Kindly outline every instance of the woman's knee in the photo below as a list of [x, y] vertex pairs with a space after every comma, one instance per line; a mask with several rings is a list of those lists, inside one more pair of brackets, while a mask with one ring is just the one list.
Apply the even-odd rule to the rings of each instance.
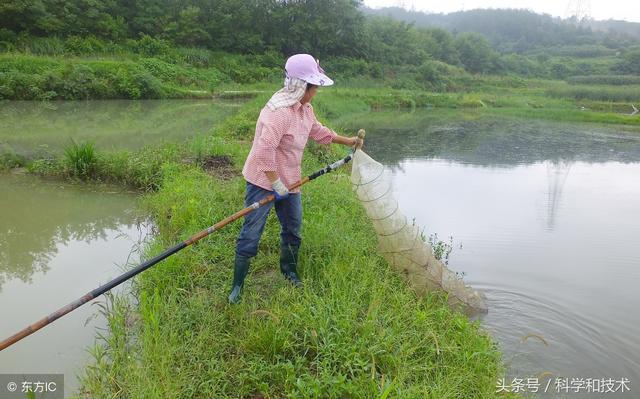
[[236, 245], [236, 254], [243, 256], [252, 257], [256, 255], [258, 250], [259, 243], [261, 236], [262, 230], [261, 228], [257, 228], [256, 224], [248, 223], [245, 222], [238, 237]]

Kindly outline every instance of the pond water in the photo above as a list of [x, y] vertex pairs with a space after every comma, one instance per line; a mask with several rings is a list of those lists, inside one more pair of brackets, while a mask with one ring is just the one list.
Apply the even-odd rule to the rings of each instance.
[[16, 101], [0, 102], [0, 153], [12, 152], [30, 156], [40, 156], [58, 152], [70, 144], [71, 140], [80, 141], [92, 141], [99, 150], [126, 149], [134, 149], [149, 145], [154, 145], [164, 142], [177, 142], [195, 135], [204, 134], [238, 110], [241, 103], [237, 101], [207, 100], [92, 100], [90, 101], [64, 101], [50, 102]]
[[[614, 127], [519, 120], [440, 111], [422, 111], [411, 114], [377, 113], [362, 116], [347, 123], [352, 129], [367, 128], [366, 152], [392, 169], [395, 194], [405, 215], [445, 241], [453, 237], [453, 249], [449, 261], [450, 269], [464, 273], [467, 283], [484, 291], [488, 299], [489, 313], [481, 317], [481, 323], [499, 343], [508, 371], [505, 382], [512, 383], [514, 378], [537, 378], [541, 385], [536, 395], [547, 397], [589, 397], [585, 388], [578, 394], [556, 392], [555, 378], [567, 378], [570, 385], [580, 378], [629, 380], [630, 392], [594, 396], [637, 398], [640, 390], [640, 166], [640, 132]], [[546, 394], [541, 393], [547, 380], [553, 380]]]
[[[4, 339], [120, 274], [127, 263], [139, 260], [138, 250], [148, 230], [137, 213], [137, 196], [116, 187], [99, 185], [79, 185], [39, 179], [32, 176], [0, 174], [0, 315], [0, 338]], [[106, 328], [106, 321], [99, 313], [98, 303], [104, 303], [105, 297], [100, 297], [86, 304], [0, 353], [0, 373], [63, 373], [65, 377], [65, 393], [68, 397], [78, 386], [77, 376], [91, 359], [87, 349], [95, 342], [97, 330]]]

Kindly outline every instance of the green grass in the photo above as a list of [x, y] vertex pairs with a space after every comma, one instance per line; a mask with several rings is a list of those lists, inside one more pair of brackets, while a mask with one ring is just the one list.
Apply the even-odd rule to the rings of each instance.
[[65, 157], [66, 165], [70, 174], [80, 178], [86, 179], [92, 176], [95, 170], [97, 161], [94, 143], [88, 142], [76, 143], [73, 139], [71, 145], [65, 149], [64, 153]]
[[595, 100], [604, 101], [627, 102], [636, 102], [640, 101], [640, 85], [628, 85], [623, 87], [614, 85], [609, 86], [605, 85], [568, 85], [566, 86], [558, 84], [557, 86], [548, 90], [548, 95], [553, 97], [564, 98], [572, 98], [576, 100]]
[[65, 99], [69, 100], [84, 99], [104, 99], [125, 98], [129, 99], [180, 98], [194, 98], [211, 96], [213, 89], [229, 77], [214, 67], [200, 68], [172, 64], [155, 58], [123, 59], [101, 59], [54, 56], [36, 56], [17, 53], [0, 54], [0, 99], [39, 100]]
[[74, 177], [99, 181], [117, 183], [146, 191], [158, 190], [162, 177], [162, 165], [166, 162], [179, 162], [186, 150], [180, 149], [177, 144], [168, 144], [158, 147], [147, 147], [139, 151], [125, 151], [101, 153], [96, 151], [90, 143], [75, 143], [65, 150], [65, 156], [58, 158], [44, 158], [33, 160], [27, 164], [28, 170], [32, 173], [45, 176], [56, 176], [61, 178]]
[[[376, 239], [372, 226], [351, 190], [347, 168], [304, 186], [304, 225], [300, 267], [306, 288], [296, 291], [280, 276], [277, 267], [279, 236], [277, 219], [270, 217], [256, 258], [247, 277], [243, 302], [237, 306], [227, 306], [226, 297], [231, 280], [234, 245], [241, 223], [231, 225], [140, 275], [132, 286], [136, 305], [118, 296], [108, 303], [109, 332], [91, 351], [95, 362], [86, 368], [79, 396], [92, 398], [161, 397], [182, 398], [217, 397], [249, 397], [260, 394], [268, 398], [392, 398], [494, 398], [495, 382], [503, 371], [498, 347], [475, 323], [448, 308], [441, 293], [418, 298], [376, 252]], [[228, 180], [202, 170], [194, 163], [179, 162], [182, 157], [198, 158], [210, 154], [228, 154], [239, 171], [249, 148], [255, 122], [263, 97], [250, 101], [244, 109], [215, 130], [209, 138], [194, 140], [158, 157], [157, 174], [153, 179], [157, 191], [147, 195], [144, 203], [156, 222], [158, 234], [146, 251], [148, 257], [227, 216], [242, 205], [245, 184], [240, 176]], [[306, 174], [324, 165], [325, 160], [341, 157], [345, 149], [310, 147], [302, 165]], [[123, 162], [115, 170], [123, 171], [137, 168]], [[150, 159], [149, 149], [138, 153], [143, 161]]]
[[[276, 273], [278, 231], [274, 218], [269, 221], [260, 255], [254, 263], [248, 279], [243, 303], [237, 307], [228, 307], [226, 297], [232, 270], [233, 246], [229, 245], [238, 232], [238, 225], [232, 226], [146, 273], [138, 280], [139, 322], [123, 341], [120, 354], [109, 354], [116, 360], [84, 382], [89, 397], [110, 397], [120, 391], [120, 397], [245, 397], [259, 393], [272, 397], [377, 397], [392, 384], [393, 397], [492, 397], [495, 379], [499, 374], [499, 353], [489, 338], [463, 316], [451, 312], [439, 296], [418, 299], [375, 253], [375, 239], [363, 213], [349, 189], [348, 176], [342, 172], [305, 189], [305, 242], [303, 246], [301, 270], [307, 286], [301, 292], [293, 289]], [[229, 204], [241, 202], [243, 185], [239, 178], [227, 185], [208, 177], [198, 170], [168, 165], [163, 188], [147, 202], [159, 223], [160, 236], [149, 252], [153, 253], [230, 212]], [[340, 241], [333, 237], [336, 230], [342, 231]], [[117, 316], [114, 321], [124, 322], [127, 317]], [[116, 331], [127, 330], [122, 324]]]
[[[158, 147], [146, 147], [139, 151], [93, 152], [90, 173], [83, 173], [85, 160], [82, 149], [71, 149], [72, 154], [59, 158], [46, 158], [36, 159], [26, 164], [29, 171], [37, 175], [55, 176], [63, 178], [68, 176], [87, 177], [97, 181], [117, 183], [146, 191], [152, 191], [158, 189], [162, 176], [161, 166], [166, 162], [178, 162], [186, 151], [175, 144], [166, 144]], [[78, 158], [78, 165], [74, 163]]]
[[168, 42], [143, 35], [138, 40], [130, 39], [117, 43], [90, 37], [70, 36], [66, 38], [19, 36], [10, 41], [0, 41], [0, 99], [43, 100], [57, 99], [168, 98], [210, 98], [215, 89], [223, 83], [251, 84], [256, 82], [281, 80], [284, 56], [268, 50], [262, 54], [233, 54], [199, 48], [171, 47]]
[[439, 113], [446, 113], [448, 109], [461, 109], [481, 113], [556, 121], [606, 123], [604, 124], [640, 125], [640, 117], [627, 115], [631, 110], [630, 102], [614, 101], [621, 92], [636, 96], [640, 91], [628, 90], [616, 91], [614, 85], [611, 94], [606, 91], [595, 97], [609, 100], [601, 101], [586, 99], [575, 100], [572, 93], [550, 97], [546, 93], [555, 90], [565, 90], [557, 87], [563, 83], [556, 81], [547, 81], [527, 80], [525, 88], [507, 88], [495, 87], [491, 89], [484, 87], [481, 90], [455, 93], [432, 93], [420, 91], [398, 90], [371, 88], [354, 89], [348, 88], [327, 88], [320, 91], [314, 107], [319, 110], [328, 118], [339, 123], [343, 118], [350, 119], [351, 115], [379, 109], [393, 109], [430, 108], [437, 109]]
[[621, 125], [640, 126], [640, 118], [613, 112], [595, 112], [588, 110], [582, 110], [575, 108], [510, 108], [508, 109], [492, 109], [485, 111], [490, 114], [519, 118], [569, 122], [580, 122]]
[[[247, 116], [253, 114], [255, 108], [267, 101], [264, 95], [248, 101], [237, 115], [227, 118], [216, 130], [224, 131], [225, 135], [212, 135], [198, 136], [180, 143], [171, 142], [160, 145], [148, 145], [139, 150], [101, 151], [93, 149], [91, 173], [87, 176], [97, 181], [117, 183], [147, 191], [155, 191], [160, 188], [163, 178], [163, 165], [167, 163], [177, 163], [185, 165], [199, 165], [205, 158], [225, 155], [229, 156], [237, 167], [242, 164], [248, 153], [247, 142], [252, 136], [255, 125]], [[29, 171], [35, 174], [61, 177], [80, 176], [72, 161], [83, 156], [82, 148], [70, 147], [71, 156], [56, 157], [55, 154], [30, 160], [23, 159], [22, 164], [26, 164]]]

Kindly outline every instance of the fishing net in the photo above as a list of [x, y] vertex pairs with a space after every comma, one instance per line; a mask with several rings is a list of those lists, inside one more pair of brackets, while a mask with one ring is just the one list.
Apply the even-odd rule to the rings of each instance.
[[353, 157], [351, 180], [353, 188], [373, 223], [379, 242], [379, 250], [392, 267], [403, 275], [413, 289], [419, 294], [424, 294], [429, 291], [438, 290], [447, 292], [449, 305], [468, 314], [487, 311], [484, 295], [464, 284], [463, 280], [435, 257], [431, 247], [423, 238], [420, 227], [406, 218], [399, 208], [398, 203], [393, 196], [390, 171], [361, 150], [357, 150]]

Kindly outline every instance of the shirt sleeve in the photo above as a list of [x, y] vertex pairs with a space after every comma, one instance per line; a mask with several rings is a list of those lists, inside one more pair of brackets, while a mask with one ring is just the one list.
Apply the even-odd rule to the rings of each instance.
[[262, 127], [260, 136], [255, 144], [256, 166], [257, 171], [277, 171], [276, 154], [276, 150], [286, 130], [286, 122], [279, 116], [277, 112], [269, 112], [260, 116]]
[[315, 114], [313, 114], [313, 122], [309, 136], [316, 142], [320, 144], [328, 144], [332, 142], [337, 133], [329, 128], [324, 126], [316, 119]]

